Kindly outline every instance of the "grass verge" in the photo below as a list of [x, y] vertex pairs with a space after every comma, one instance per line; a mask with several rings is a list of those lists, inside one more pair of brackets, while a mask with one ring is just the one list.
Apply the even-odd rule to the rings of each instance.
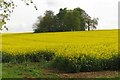
[[4, 63], [2, 64], [3, 70], [2, 78], [4, 79], [7, 78], [30, 78], [34, 79], [35, 78], [45, 78], [43, 79], [57, 78], [54, 80], [61, 78], [63, 79], [66, 78], [73, 80], [75, 80], [71, 78], [89, 78], [89, 79], [93, 80], [95, 79], [91, 79], [92, 78], [96, 78], [95, 80], [98, 79], [98, 80], [102, 79], [100, 80], [104, 79], [102, 80], [119, 80], [120, 76], [120, 74], [118, 77], [118, 72], [116, 71], [107, 71], [91, 72], [87, 72], [71, 73], [61, 72], [61, 71], [54, 69], [51, 67], [51, 62], [44, 62], [44, 61], [40, 63], [36, 62], [38, 63], [33, 62], [33, 63], [30, 62], [26, 63], [28, 62], [24, 63]]

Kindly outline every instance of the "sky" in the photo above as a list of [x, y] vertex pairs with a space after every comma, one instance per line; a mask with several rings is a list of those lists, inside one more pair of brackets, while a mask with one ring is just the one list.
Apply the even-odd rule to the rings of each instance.
[[46, 10], [50, 10], [54, 11], [54, 14], [56, 14], [58, 13], [60, 8], [64, 8], [66, 7], [68, 9], [73, 9], [79, 7], [86, 11], [92, 18], [94, 17], [98, 17], [99, 19], [99, 23], [97, 27], [97, 29], [117, 29], [118, 27], [118, 4], [119, 0], [33, 0], [33, 1], [36, 5], [38, 9], [39, 10], [35, 10], [35, 9], [32, 4], [29, 6], [25, 5], [25, 3], [23, 1], [19, 0], [14, 0], [14, 1], [17, 6], [14, 10], [14, 11], [11, 15], [11, 20], [7, 22], [7, 25], [9, 29], [9, 31], [3, 30], [3, 32], [29, 32], [33, 31], [33, 24], [37, 21], [37, 17], [41, 15], [43, 15]]

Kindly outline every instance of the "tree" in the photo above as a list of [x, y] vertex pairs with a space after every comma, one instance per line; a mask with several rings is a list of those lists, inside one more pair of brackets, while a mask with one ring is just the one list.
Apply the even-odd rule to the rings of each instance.
[[84, 14], [86, 14], [86, 12], [82, 9], [78, 7], [79, 8], [75, 8], [74, 11], [78, 11], [80, 13], [78, 15], [80, 16], [78, 16], [80, 20], [79, 30], [81, 31], [85, 31], [85, 27], [86, 29], [85, 25], [86, 21], [85, 23], [85, 18]]
[[74, 10], [68, 10], [66, 14], [65, 13], [64, 22], [64, 30], [67, 31], [73, 31], [80, 30], [80, 17], [79, 19], [80, 15], [79, 17], [79, 12]]
[[[5, 24], [6, 24], [6, 21], [9, 20], [10, 20], [11, 13], [13, 12], [15, 7], [17, 6], [14, 2], [13, 0], [0, 0], [0, 13], [1, 11], [0, 16], [0, 23], [3, 23], [1, 24], [0, 25], [0, 29], [1, 31], [3, 27], [7, 29], [8, 29]], [[22, 0], [20, 1], [25, 1], [23, 2], [27, 5], [33, 4], [35, 9], [37, 10], [37, 8], [35, 4], [34, 4], [32, 0]]]
[[90, 30], [91, 22], [91, 18], [92, 17], [88, 16], [86, 18], [86, 25], [88, 29], [89, 32]]
[[84, 29], [88, 29], [88, 31], [90, 31], [91, 21], [91, 17], [83, 10], [82, 9], [82, 14], [81, 14], [83, 22], [84, 28]]
[[[34, 30], [34, 32], [38, 33], [38, 32], [41, 32], [41, 27], [42, 27], [42, 24], [44, 24], [42, 23], [44, 21], [42, 20], [42, 16], [39, 16], [38, 19], [35, 24], [33, 25], [33, 30]], [[40, 23], [41, 22], [41, 23]]]
[[47, 33], [49, 30], [49, 32], [54, 31], [54, 25], [53, 21], [54, 17], [54, 12], [50, 10], [45, 12], [45, 16], [43, 18], [45, 25], [44, 29], [45, 27], [46, 29]]
[[92, 27], [92, 29], [96, 29], [96, 25], [98, 24], [97, 18], [93, 18], [93, 21], [91, 18], [85, 11], [80, 8], [76, 8], [72, 10], [67, 10], [67, 8], [61, 9], [63, 8], [60, 8], [59, 13], [55, 15], [54, 16], [53, 11], [46, 11], [44, 16], [40, 18], [37, 19], [39, 19], [36, 25], [34, 26], [36, 26], [34, 30], [36, 32], [44, 32], [59, 31], [86, 31], [84, 30], [88, 29], [88, 32]]
[[64, 31], [64, 19], [65, 15], [67, 12], [67, 8], [62, 9], [61, 7], [59, 10], [59, 12], [60, 13], [56, 14], [56, 20], [57, 18], [56, 22], [57, 20], [57, 24], [59, 28], [58, 32], [59, 31]]
[[91, 26], [92, 30], [97, 28], [96, 25], [97, 27], [99, 18], [93, 18], [91, 21]]
[[38, 21], [40, 22], [38, 22], [34, 25], [36, 29], [33, 30], [36, 32], [50, 32], [55, 31], [54, 20], [54, 15], [53, 11], [49, 10], [45, 12], [44, 17], [38, 17]]

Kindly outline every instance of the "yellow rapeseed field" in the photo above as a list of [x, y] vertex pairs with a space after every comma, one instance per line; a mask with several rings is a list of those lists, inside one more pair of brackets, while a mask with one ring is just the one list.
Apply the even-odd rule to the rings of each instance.
[[114, 54], [118, 54], [118, 31], [116, 30], [108, 30], [104, 31], [94, 31], [72, 32], [61, 32], [43, 33], [31, 33], [7, 34], [3, 34], [2, 37], [2, 48], [3, 52], [7, 52], [7, 53], [15, 55], [20, 54], [24, 54], [35, 53], [36, 51], [47, 50], [55, 52], [55, 54], [59, 56], [59, 55], [68, 56], [80, 56], [80, 54], [85, 54], [98, 57], [98, 58], [103, 57], [108, 58], [112, 55]]
[[84, 31], [66, 32], [59, 32], [41, 33], [18, 33], [6, 34], [2, 34], [2, 50], [5, 54], [16, 55], [33, 54], [35, 54], [42, 51], [47, 52], [52, 52], [54, 53], [56, 57], [65, 57], [69, 59], [70, 60], [72, 60], [76, 58], [78, 59], [80, 57], [84, 55], [91, 57], [94, 59], [95, 58], [99, 60], [100, 59], [110, 59], [114, 57], [112, 56], [118, 56], [118, 30], [100, 30], [96, 31]]

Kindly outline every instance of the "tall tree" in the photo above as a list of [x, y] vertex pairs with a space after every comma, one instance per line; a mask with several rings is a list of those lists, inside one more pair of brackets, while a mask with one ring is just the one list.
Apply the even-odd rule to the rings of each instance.
[[[45, 12], [44, 17], [40, 18], [42, 17], [37, 18], [40, 20], [37, 20], [41, 22], [37, 22], [34, 26], [37, 28], [35, 30], [34, 28], [35, 32], [48, 32], [55, 31], [54, 28], [55, 30], [54, 21], [54, 15], [53, 11], [49, 10]], [[39, 29], [39, 30], [38, 31], [38, 29]]]
[[79, 11], [73, 10], [68, 10], [64, 18], [64, 23], [65, 31], [73, 31], [80, 30], [80, 19], [79, 16], [80, 18]]
[[96, 25], [97, 27], [99, 18], [93, 18], [91, 21], [91, 26], [92, 30], [97, 28]]
[[62, 9], [61, 7], [59, 10], [59, 12], [60, 13], [56, 14], [57, 20], [57, 24], [59, 28], [59, 31], [64, 31], [64, 18], [67, 12], [67, 8]]
[[80, 24], [79, 29], [81, 31], [85, 31], [85, 27], [86, 29], [85, 25], [86, 21], [85, 23], [85, 18], [84, 14], [86, 14], [86, 12], [82, 9], [78, 7], [79, 8], [75, 8], [74, 11], [78, 11], [80, 13], [78, 15], [80, 16], [78, 16], [80, 20]]
[[83, 21], [84, 27], [86, 30], [87, 28], [89, 32], [90, 31], [91, 21], [91, 17], [83, 10], [82, 9], [82, 14], [81, 14]]
[[[43, 32], [58, 31], [86, 31], [84, 30], [88, 29], [88, 32], [92, 27], [92, 29], [94, 28], [95, 30], [97, 23], [98, 25], [98, 22], [96, 18], [93, 18], [93, 21], [91, 18], [85, 11], [80, 8], [76, 8], [73, 10], [67, 10], [67, 8], [62, 9], [62, 8], [60, 9], [58, 14], [54, 15], [52, 11], [46, 11], [45, 15], [42, 17], [41, 18], [39, 21], [40, 22], [36, 25], [37, 27], [35, 30], [35, 32]], [[41, 29], [39, 30], [36, 29]]]
[[88, 16], [86, 18], [86, 23], [88, 30], [89, 32], [90, 30], [91, 22], [91, 18], [92, 17]]

